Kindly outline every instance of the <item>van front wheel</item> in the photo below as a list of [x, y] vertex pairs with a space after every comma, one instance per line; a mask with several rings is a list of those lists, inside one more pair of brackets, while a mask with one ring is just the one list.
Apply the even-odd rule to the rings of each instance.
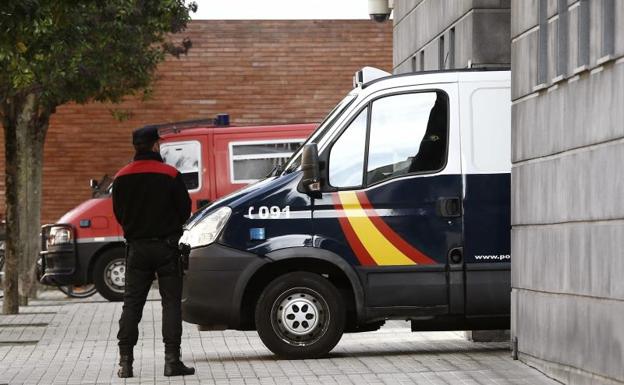
[[124, 292], [125, 280], [125, 258], [124, 249], [120, 248], [113, 248], [102, 253], [96, 261], [93, 270], [93, 281], [98, 292], [106, 299], [110, 301], [122, 301]]
[[285, 358], [295, 359], [314, 358], [327, 354], [339, 341], [343, 333], [345, 322], [345, 308], [340, 294], [334, 285], [328, 280], [317, 274], [305, 272], [293, 272], [278, 277], [267, 286], [261, 295], [256, 306], [255, 317], [256, 328], [263, 343], [274, 353]]

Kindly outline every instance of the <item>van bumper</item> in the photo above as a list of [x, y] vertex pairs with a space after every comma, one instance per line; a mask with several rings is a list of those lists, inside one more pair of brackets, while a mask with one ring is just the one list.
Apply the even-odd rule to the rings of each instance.
[[267, 262], [263, 257], [217, 244], [212, 244], [208, 246], [194, 249], [189, 254], [189, 269], [185, 271], [182, 300], [182, 317], [184, 321], [199, 325], [201, 330], [220, 330], [241, 328], [241, 304], [245, 288], [249, 280], [255, 271]]
[[75, 242], [70, 244], [54, 246], [48, 250], [44, 250], [39, 253], [39, 259], [37, 265], [37, 272], [40, 283], [53, 286], [74, 285], [82, 285], [92, 283], [88, 273], [88, 268], [93, 258], [98, 251], [111, 244], [110, 242], [91, 242], [77, 243]]
[[76, 256], [75, 249], [72, 244], [70, 247], [60, 248], [53, 251], [45, 251], [40, 253], [40, 259], [39, 263], [41, 267], [39, 267], [40, 271], [40, 283], [46, 285], [59, 286], [73, 284], [74, 276], [76, 269]]
[[[43, 284], [57, 286], [71, 284], [76, 270], [76, 254], [75, 229], [73, 225], [69, 224], [50, 224], [42, 226], [40, 235], [41, 239], [41, 251], [39, 255], [37, 270], [39, 281]], [[70, 242], [53, 245], [47, 248], [47, 240], [51, 230], [54, 228], [64, 228], [71, 233]]]

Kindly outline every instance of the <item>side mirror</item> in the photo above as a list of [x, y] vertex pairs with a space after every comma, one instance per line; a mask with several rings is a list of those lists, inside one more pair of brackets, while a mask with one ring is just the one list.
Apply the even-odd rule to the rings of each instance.
[[99, 184], [97, 180], [95, 179], [90, 179], [89, 185], [92, 190], [97, 190], [99, 186]]
[[306, 193], [311, 194], [320, 192], [320, 172], [318, 152], [316, 143], [305, 144], [302, 153], [302, 160], [301, 167], [303, 172], [303, 176], [301, 181], [301, 185]]

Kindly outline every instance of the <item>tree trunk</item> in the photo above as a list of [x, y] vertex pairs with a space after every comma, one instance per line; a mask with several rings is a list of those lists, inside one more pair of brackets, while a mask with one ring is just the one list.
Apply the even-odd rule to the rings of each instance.
[[15, 161], [17, 149], [16, 127], [10, 123], [11, 119], [7, 115], [8, 111], [4, 111], [4, 119], [3, 123], [5, 138], [5, 180], [6, 228], [5, 253], [5, 262], [4, 267], [5, 273], [3, 282], [4, 288], [3, 314], [15, 314], [19, 312], [18, 291], [18, 268], [19, 256], [17, 251], [16, 238], [15, 234], [20, 232], [19, 211], [15, 204], [17, 199], [16, 194], [16, 184], [17, 166]]
[[6, 155], [6, 210], [7, 216], [5, 270], [5, 299], [3, 305], [3, 314], [16, 314], [19, 310], [19, 305], [26, 305], [30, 293], [35, 283], [32, 274], [40, 248], [39, 234], [40, 230], [41, 187], [43, 146], [50, 116], [50, 110], [41, 106], [38, 93], [33, 92], [5, 101], [3, 113], [4, 120]]

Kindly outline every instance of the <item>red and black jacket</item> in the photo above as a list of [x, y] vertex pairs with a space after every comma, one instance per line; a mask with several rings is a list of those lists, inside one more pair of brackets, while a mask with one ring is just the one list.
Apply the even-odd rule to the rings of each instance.
[[172, 237], [181, 235], [183, 225], [190, 215], [191, 211], [191, 201], [187, 190], [180, 173], [173, 167], [164, 163], [160, 155], [155, 152], [137, 154], [132, 162], [124, 167], [116, 174], [113, 184], [113, 208], [116, 219], [122, 226], [126, 240], [131, 240]]

